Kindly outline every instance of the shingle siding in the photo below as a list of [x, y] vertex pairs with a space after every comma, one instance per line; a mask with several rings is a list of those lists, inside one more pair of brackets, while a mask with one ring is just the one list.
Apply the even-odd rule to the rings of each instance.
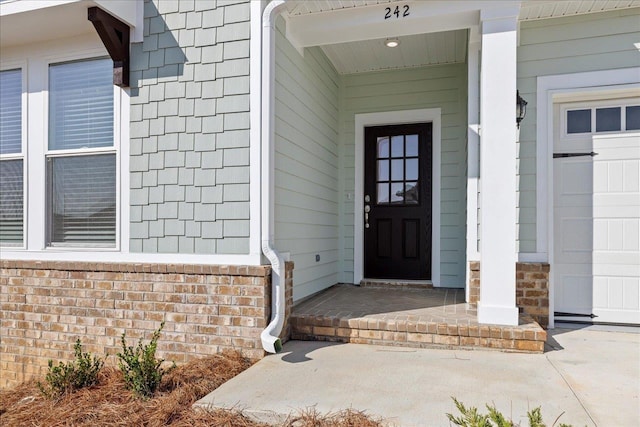
[[250, 1], [168, 0], [146, 0], [144, 7], [144, 41], [131, 46], [131, 109], [130, 174], [131, 226], [130, 249], [134, 252], [229, 253], [247, 253], [249, 249], [249, 158], [249, 65]]

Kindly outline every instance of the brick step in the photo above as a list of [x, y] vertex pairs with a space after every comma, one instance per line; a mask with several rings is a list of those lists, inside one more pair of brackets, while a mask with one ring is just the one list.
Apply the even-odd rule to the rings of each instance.
[[531, 317], [525, 314], [520, 315], [519, 326], [485, 325], [468, 322], [464, 324], [447, 322], [443, 323], [418, 320], [378, 318], [374, 315], [361, 317], [320, 316], [294, 312], [291, 319], [292, 331], [292, 339], [314, 341], [326, 341], [378, 345], [423, 348], [434, 347], [457, 348], [487, 348], [518, 352], [543, 353], [547, 334]]

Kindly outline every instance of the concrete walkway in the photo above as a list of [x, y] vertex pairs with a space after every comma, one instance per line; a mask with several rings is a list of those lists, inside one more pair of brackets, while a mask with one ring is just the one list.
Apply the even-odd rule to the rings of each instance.
[[484, 409], [484, 403], [492, 403], [507, 416], [527, 427], [526, 411], [541, 405], [545, 422], [550, 425], [562, 414], [559, 421], [577, 426], [603, 426], [640, 427], [640, 335], [637, 328], [606, 332], [593, 327], [583, 329], [556, 329], [550, 331], [545, 354], [521, 354], [482, 350], [411, 349], [364, 345], [293, 341], [286, 344], [282, 354], [268, 356], [200, 401], [199, 405], [242, 409], [246, 414], [274, 424], [293, 411], [313, 407], [323, 414], [351, 407], [384, 418], [389, 425], [411, 426], [449, 426], [446, 412], [457, 414], [450, 396], [455, 396], [464, 403]]

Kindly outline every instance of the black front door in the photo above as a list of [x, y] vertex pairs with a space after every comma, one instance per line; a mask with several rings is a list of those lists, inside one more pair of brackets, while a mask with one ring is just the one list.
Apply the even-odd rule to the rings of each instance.
[[365, 154], [364, 207], [364, 274], [366, 278], [405, 279], [431, 279], [431, 251], [432, 123], [383, 126], [365, 128]]

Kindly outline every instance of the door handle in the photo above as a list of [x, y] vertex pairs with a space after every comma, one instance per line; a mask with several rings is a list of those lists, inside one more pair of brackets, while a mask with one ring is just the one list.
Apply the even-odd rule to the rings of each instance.
[[369, 219], [370, 205], [365, 205], [364, 209], [365, 213], [364, 215], [365, 223], [365, 228], [369, 228]]

